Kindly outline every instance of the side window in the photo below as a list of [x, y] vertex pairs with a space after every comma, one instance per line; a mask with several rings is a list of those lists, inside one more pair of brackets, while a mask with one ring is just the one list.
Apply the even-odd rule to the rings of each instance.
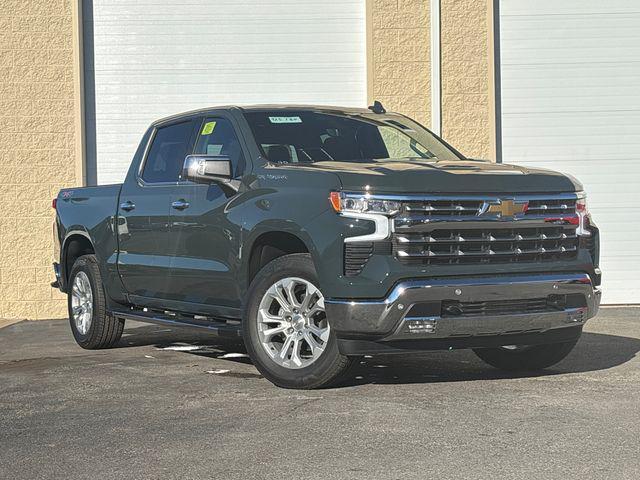
[[245, 163], [244, 156], [238, 138], [232, 125], [227, 119], [221, 118], [207, 118], [202, 125], [199, 132], [194, 153], [199, 154], [228, 156], [231, 160], [234, 176], [238, 176], [244, 171]]
[[185, 157], [188, 153], [192, 130], [193, 125], [191, 121], [187, 121], [159, 128], [156, 132], [146, 159], [142, 175], [142, 179], [146, 182], [150, 183], [171, 182], [177, 182], [183, 166]]

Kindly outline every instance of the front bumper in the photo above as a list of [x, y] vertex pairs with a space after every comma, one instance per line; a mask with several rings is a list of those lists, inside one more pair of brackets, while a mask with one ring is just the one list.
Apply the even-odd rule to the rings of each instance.
[[[325, 299], [326, 312], [338, 337], [341, 352], [351, 354], [412, 349], [419, 350], [434, 348], [453, 348], [522, 343], [543, 343], [578, 334], [583, 324], [597, 313], [600, 301], [600, 290], [595, 287], [589, 275], [582, 273], [570, 274], [497, 276], [491, 277], [451, 278], [424, 280], [407, 280], [396, 285], [384, 300], [361, 300]], [[455, 315], [444, 315], [440, 305], [453, 302], [488, 302], [509, 307], [522, 301], [547, 298], [572, 298], [572, 303], [543, 311], [520, 311], [507, 309], [508, 313], [500, 314], [491, 313]]]

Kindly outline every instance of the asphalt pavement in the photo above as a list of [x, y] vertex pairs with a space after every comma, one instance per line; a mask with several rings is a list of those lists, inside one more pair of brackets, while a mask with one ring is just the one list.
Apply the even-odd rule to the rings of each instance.
[[311, 391], [280, 390], [261, 377], [239, 345], [195, 332], [129, 322], [118, 348], [88, 352], [75, 345], [66, 321], [21, 322], [0, 329], [0, 479], [191, 479], [474, 479], [640, 479], [640, 308], [607, 308], [588, 323], [579, 344], [565, 361], [537, 376], [506, 375], [484, 364], [469, 351], [434, 352], [416, 355], [363, 358], [340, 388]]

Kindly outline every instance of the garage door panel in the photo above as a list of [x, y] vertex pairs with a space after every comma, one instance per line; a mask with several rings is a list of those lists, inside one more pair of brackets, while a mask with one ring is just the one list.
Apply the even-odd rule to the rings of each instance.
[[[603, 158], [608, 159], [610, 155], [626, 158], [638, 158], [633, 156], [635, 152], [627, 151], [623, 148], [626, 147], [630, 150], [640, 149], [640, 145], [636, 142], [624, 142], [614, 145], [585, 145], [579, 142], [568, 142], [563, 145], [558, 141], [554, 142], [550, 140], [543, 142], [537, 142], [535, 138], [528, 138], [525, 143], [503, 142], [504, 158], [513, 161], [523, 156], [530, 158], [536, 157], [543, 161], [548, 159], [563, 160], [579, 159], [585, 162], [595, 163], [595, 160]], [[575, 151], [570, 153], [557, 151], [564, 146], [574, 147]], [[607, 160], [603, 165], [607, 165]], [[502, 121], [508, 121], [507, 118]], [[634, 170], [636, 166], [632, 166]]]
[[636, 275], [640, 268], [640, 254], [636, 253], [635, 240], [640, 234], [640, 222], [634, 221], [636, 206], [640, 200], [640, 83], [640, 2], [616, 0], [607, 2], [570, 0], [561, 2], [547, 1], [501, 0], [500, 5], [500, 58], [503, 161], [530, 166], [558, 170], [575, 176], [584, 184], [593, 216], [601, 231], [601, 259], [605, 303], [640, 303], [640, 285]]
[[361, 0], [300, 2], [296, 0], [220, 1], [175, 0], [169, 3], [155, 0], [126, 1], [84, 0], [87, 92], [87, 134], [89, 179], [101, 183], [122, 181], [141, 134], [153, 120], [181, 111], [223, 104], [280, 103], [308, 103], [356, 106], [366, 106], [366, 64], [365, 3]]
[[[103, 70], [118, 69], [139, 71], [141, 65], [149, 65], [147, 72], [157, 70], [194, 67], [207, 69], [222, 68], [227, 64], [234, 65], [246, 63], [252, 63], [254, 67], [262, 67], [266, 69], [274, 69], [274, 62], [283, 62], [287, 63], [286, 69], [290, 65], [308, 66], [312, 67], [324, 63], [331, 66], [334, 55], [343, 51], [333, 50], [312, 53], [308, 51], [288, 52], [285, 59], [281, 54], [265, 52], [235, 52], [231, 54], [223, 52], [216, 54], [216, 63], [205, 63], [213, 60], [207, 60], [197, 53], [186, 55], [164, 55], [160, 58], [156, 55], [132, 55], [125, 57], [120, 57], [116, 60], [105, 60], [97, 71]], [[350, 64], [345, 59], [342, 64]], [[344, 51], [348, 57], [349, 51]]]
[[567, 61], [576, 64], [584, 63], [588, 64], [599, 63], [607, 64], [611, 57], [611, 49], [616, 49], [616, 62], [625, 61], [633, 62], [637, 60], [634, 49], [629, 47], [629, 43], [640, 40], [639, 36], [635, 36], [616, 40], [609, 39], [599, 46], [593, 45], [582, 48], [577, 44], [571, 48], [567, 39], [559, 38], [554, 41], [548, 41], [546, 46], [543, 45], [540, 49], [528, 48], [515, 49], [511, 52], [507, 52], [503, 57], [506, 64], [551, 65], [559, 61]]
[[603, 14], [609, 15], [616, 14], [625, 14], [635, 11], [640, 11], [637, 0], [615, 0], [611, 1], [593, 0], [537, 0], [533, 2], [530, 0], [503, 0], [500, 4], [500, 9], [501, 15], [508, 15], [531, 16], [548, 14], [555, 15], [573, 15], [580, 14], [584, 15]]
[[[554, 70], [557, 78], [564, 78], [572, 81], [576, 85], [601, 85], [606, 83], [608, 78], [613, 78], [625, 84], [640, 74], [640, 63], [616, 61], [616, 58], [609, 57], [609, 62], [598, 62], [592, 61], [586, 64], [566, 63], [555, 65]], [[512, 68], [504, 71], [504, 78], [508, 80], [518, 80], [522, 85], [507, 85], [508, 88], [518, 88], [548, 86], [553, 86], [554, 78], [550, 78], [546, 70], [538, 65], [525, 63], [527, 59], [523, 59], [523, 63], [516, 63], [520, 67], [516, 69]], [[598, 71], [599, 75], [594, 75], [594, 70]], [[515, 62], [509, 65], [516, 65]]]
[[[262, 85], [271, 85], [275, 88], [286, 88], [290, 85], [301, 90], [306, 86], [307, 91], [315, 86], [319, 90], [323, 88], [327, 90], [327, 83], [340, 81], [340, 78], [329, 75], [325, 78], [319, 80], [315, 74], [297, 74], [293, 73], [289, 75], [273, 75], [273, 78], [265, 79]], [[176, 94], [174, 85], [172, 83], [154, 84], [154, 94], [163, 96], [202, 95], [202, 86], [196, 83], [181, 83], [181, 92]], [[116, 97], [123, 98], [122, 93], [117, 85], [104, 85], [100, 88], [98, 93], [110, 97], [102, 103], [112, 103], [116, 101]], [[142, 95], [148, 93], [148, 88], [143, 85], [134, 85], [127, 93], [126, 97], [128, 98], [132, 95]], [[215, 75], [211, 75], [208, 80], [212, 82], [221, 81], [231, 81], [234, 76], [222, 77]], [[346, 85], [353, 87], [357, 87], [358, 83], [354, 81], [350, 82], [340, 82]], [[240, 85], [253, 84], [253, 82], [236, 82]], [[283, 83], [287, 84], [283, 87]]]
[[[168, 25], [182, 24], [195, 25], [199, 28], [231, 29], [234, 24], [260, 25], [263, 29], [274, 28], [281, 19], [289, 20], [295, 19], [303, 23], [311, 23], [315, 20], [326, 18], [344, 19], [346, 17], [359, 18], [361, 14], [361, 5], [356, 2], [346, 2], [339, 0], [324, 0], [320, 2], [302, 2], [298, 0], [234, 1], [217, 0], [213, 1], [201, 1], [175, 0], [170, 3], [156, 0], [139, 0], [134, 3], [129, 0], [120, 2], [111, 0], [94, 0], [95, 7], [107, 5], [112, 8], [101, 12], [101, 16], [96, 19], [102, 23], [111, 23], [115, 25], [124, 25], [128, 23], [132, 26], [137, 27], [159, 22]], [[182, 14], [188, 9], [188, 17]], [[194, 22], [195, 19], [207, 24]]]
[[600, 132], [607, 133], [610, 129], [615, 133], [617, 128], [627, 128], [635, 134], [634, 126], [640, 124], [640, 110], [628, 110], [615, 112], [610, 111], [600, 112], [591, 112], [587, 115], [578, 116], [569, 112], [540, 112], [516, 113], [508, 115], [510, 133], [520, 133], [524, 130], [533, 129], [535, 134], [565, 135], [567, 130], [582, 132], [586, 129], [595, 133]]
[[[574, 123], [567, 115], [560, 116], [541, 112], [531, 112], [529, 117], [520, 113], [516, 115], [503, 114], [505, 143], [524, 151], [532, 147], [554, 147], [558, 145], [575, 147], [588, 146], [588, 152], [583, 149], [579, 153], [592, 155], [597, 153], [596, 148], [602, 150], [604, 154], [596, 158], [640, 158], [640, 153], [629, 146], [636, 147], [640, 138], [640, 132], [635, 121], [640, 118], [640, 112], [628, 111], [628, 121], [617, 115], [611, 116], [608, 123], [606, 116], [600, 117], [584, 114], [574, 113], [576, 119]], [[556, 154], [560, 155], [576, 153], [573, 151], [556, 150]], [[521, 103], [526, 106], [526, 101]]]
[[[567, 96], [556, 96], [552, 88], [545, 92], [537, 92], [532, 89], [520, 90], [515, 88], [513, 95], [522, 95], [526, 93], [527, 97], [516, 103], [508, 96], [508, 91], [503, 92], [504, 98], [503, 106], [506, 115], [517, 109], [525, 109], [535, 113], [558, 112], [589, 113], [605, 111], [621, 111], [628, 110], [637, 111], [632, 106], [640, 102], [640, 92], [634, 91], [627, 95], [620, 95], [604, 92], [599, 97], [595, 91], [590, 95], [575, 94], [575, 89], [568, 89]], [[606, 90], [611, 87], [602, 87]]]
[[[154, 44], [162, 45], [162, 39], [167, 36], [183, 42], [192, 42], [198, 45], [206, 45], [206, 38], [220, 38], [237, 36], [239, 30], [250, 43], [255, 43], [255, 39], [268, 33], [273, 37], [275, 43], [282, 42], [296, 35], [317, 35], [326, 31], [326, 20], [330, 20], [337, 36], [360, 29], [360, 25], [354, 24], [360, 19], [360, 11], [355, 11], [351, 14], [345, 10], [333, 16], [329, 14], [313, 13], [302, 10], [303, 4], [293, 8], [299, 12], [297, 16], [277, 15], [254, 15], [242, 13], [220, 17], [212, 17], [200, 16], [189, 9], [190, 16], [183, 21], [175, 22], [166, 18], [146, 19], [140, 20], [136, 14], [129, 20], [120, 14], [108, 20], [101, 17], [94, 22], [95, 27], [104, 30], [103, 34], [112, 36], [119, 45], [136, 45], [136, 39], [122, 35], [134, 34], [137, 38], [142, 36]], [[289, 28], [275, 30], [272, 25], [287, 21]], [[163, 25], [162, 33], [156, 30], [159, 23]]]

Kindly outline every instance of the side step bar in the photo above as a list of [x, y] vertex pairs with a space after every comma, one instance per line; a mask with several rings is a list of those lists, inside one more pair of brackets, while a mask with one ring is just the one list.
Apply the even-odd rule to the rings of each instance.
[[200, 330], [206, 330], [209, 332], [222, 337], [241, 338], [242, 334], [240, 323], [232, 323], [222, 320], [216, 320], [204, 317], [189, 316], [156, 311], [132, 310], [130, 311], [113, 311], [112, 315], [117, 318], [167, 326], [173, 326], [181, 328], [192, 328]]

